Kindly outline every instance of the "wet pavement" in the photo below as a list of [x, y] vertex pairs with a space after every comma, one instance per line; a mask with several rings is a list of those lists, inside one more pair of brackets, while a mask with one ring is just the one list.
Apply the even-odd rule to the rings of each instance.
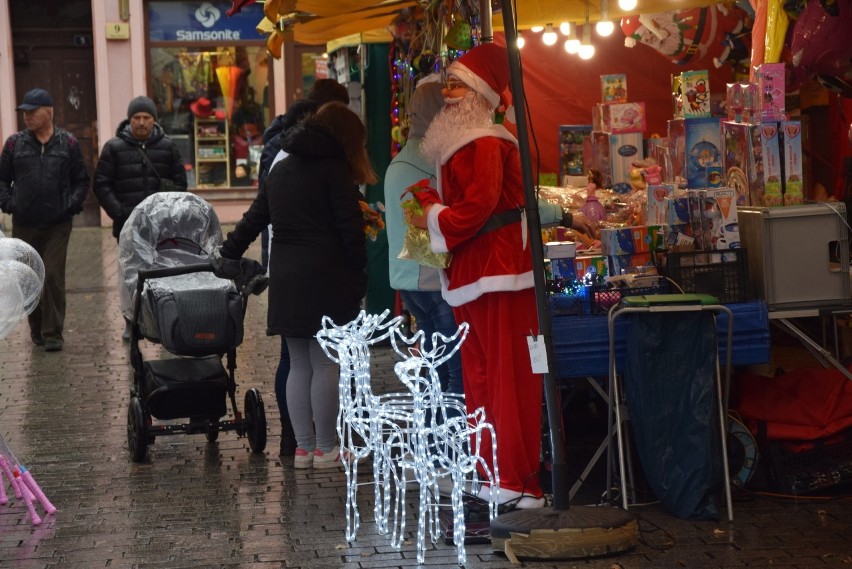
[[[150, 448], [147, 462], [133, 464], [127, 451], [126, 426], [131, 376], [127, 344], [121, 341], [123, 323], [118, 310], [116, 245], [106, 228], [75, 228], [72, 233], [68, 266], [68, 304], [64, 352], [49, 353], [31, 344], [25, 321], [0, 344], [0, 430], [21, 463], [28, 467], [59, 511], [32, 527], [20, 499], [0, 507], [0, 568], [298, 568], [387, 568], [417, 566], [415, 540], [410, 536], [400, 551], [392, 548], [388, 537], [376, 533], [367, 492], [359, 493], [364, 520], [356, 541], [347, 544], [344, 538], [344, 473], [297, 471], [277, 456], [279, 437], [273, 386], [279, 341], [265, 336], [266, 296], [251, 298], [246, 321], [246, 335], [237, 357], [238, 402], [249, 387], [257, 388], [265, 399], [270, 438], [265, 453], [255, 455], [235, 432], [221, 433], [217, 443], [208, 443], [203, 435], [161, 437]], [[794, 500], [758, 495], [737, 495], [733, 522], [690, 522], [675, 518], [658, 505], [630, 509], [639, 517], [640, 545], [626, 554], [603, 559], [559, 562], [541, 560], [525, 562], [530, 567], [647, 568], [718, 568], [747, 567], [798, 568], [852, 567], [852, 501], [848, 498]], [[498, 569], [514, 567], [504, 555], [493, 553], [489, 545], [468, 545], [468, 567]], [[456, 550], [441, 540], [426, 552], [426, 567], [456, 567]], [[388, 384], [393, 376], [388, 348], [375, 348], [373, 362], [375, 380]], [[146, 345], [146, 357], [155, 357], [160, 347]], [[259, 259], [259, 246], [254, 244], [248, 254]]]

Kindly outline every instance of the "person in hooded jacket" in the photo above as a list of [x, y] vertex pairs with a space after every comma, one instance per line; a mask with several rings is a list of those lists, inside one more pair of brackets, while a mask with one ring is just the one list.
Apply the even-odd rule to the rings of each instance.
[[[263, 187], [272, 166], [282, 159], [285, 153], [281, 150], [283, 137], [287, 130], [311, 114], [315, 113], [322, 104], [332, 101], [349, 102], [347, 87], [332, 79], [318, 79], [308, 92], [307, 98], [298, 100], [291, 105], [286, 113], [276, 117], [265, 131], [263, 137], [264, 145], [259, 163], [258, 178], [259, 188]], [[286, 384], [290, 368], [290, 361], [286, 341], [282, 335], [280, 356], [275, 378], [275, 391], [281, 424], [281, 433], [279, 457], [293, 457], [297, 446], [287, 408], [286, 395]], [[266, 269], [269, 264], [269, 226], [262, 233], [262, 243], [261, 264]]]
[[[117, 239], [126, 220], [134, 208], [147, 197], [163, 188], [162, 179], [171, 182], [168, 189], [172, 191], [185, 191], [187, 187], [186, 171], [177, 147], [157, 122], [157, 113], [155, 103], [148, 97], [140, 96], [131, 100], [127, 112], [127, 118], [119, 124], [115, 136], [104, 145], [97, 165], [93, 183], [93, 191], [100, 204], [113, 221], [112, 235]], [[143, 156], [143, 151], [147, 155], [148, 161]]]
[[341, 325], [357, 317], [367, 284], [367, 256], [363, 214], [359, 202], [363, 199], [356, 185], [376, 182], [377, 178], [366, 151], [366, 129], [360, 118], [342, 102], [330, 102], [320, 107], [315, 116], [309, 117], [286, 131], [282, 138], [282, 149], [289, 155], [273, 168], [253, 203], [227, 238], [214, 261], [217, 276], [235, 279], [240, 273], [240, 257], [268, 223], [272, 224], [271, 257], [282, 261], [270, 263], [267, 333], [284, 336], [289, 350], [290, 364], [286, 390], [287, 405], [297, 444], [294, 459], [295, 468], [334, 468], [340, 465], [336, 428], [338, 369], [324, 353], [315, 337], [324, 315]]
[[[187, 187], [186, 171], [177, 147], [157, 122], [157, 111], [154, 102], [149, 97], [139, 96], [130, 101], [127, 111], [127, 118], [119, 124], [115, 136], [104, 145], [99, 158], [93, 182], [93, 191], [99, 203], [113, 221], [112, 234], [118, 240], [125, 222], [135, 207], [151, 194], [161, 191], [185, 191]], [[125, 328], [121, 338], [126, 341], [130, 340], [130, 323], [125, 319]]]

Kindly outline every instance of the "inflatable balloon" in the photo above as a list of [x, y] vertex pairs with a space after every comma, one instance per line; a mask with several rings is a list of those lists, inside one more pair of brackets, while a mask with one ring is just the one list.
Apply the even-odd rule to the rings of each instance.
[[852, 42], [849, 38], [849, 34], [852, 29], [852, 0], [838, 0], [827, 4], [829, 9], [818, 0], [809, 0], [795, 24], [791, 45], [791, 59], [793, 66], [806, 70], [809, 75], [820, 74], [832, 77], [843, 77], [852, 67]]
[[744, 11], [732, 5], [719, 4], [706, 7], [685, 9], [671, 12], [630, 16], [622, 19], [621, 27], [625, 35], [625, 45], [630, 48], [641, 42], [649, 46], [674, 63], [681, 65], [692, 65], [711, 58], [718, 61], [717, 67], [728, 61], [736, 62], [749, 57], [750, 48], [749, 19]]
[[10, 274], [0, 273], [0, 339], [4, 338], [10, 332], [13, 330], [24, 315], [24, 300], [22, 291], [15, 276]]
[[781, 54], [784, 44], [789, 22], [788, 16], [784, 9], [782, 0], [767, 0], [767, 7], [764, 63], [777, 63], [781, 61]]
[[24, 301], [23, 306], [24, 314], [28, 315], [32, 313], [39, 301], [43, 283], [29, 266], [19, 261], [5, 259], [0, 261], [0, 274], [7, 275], [15, 280], [23, 296]]
[[45, 274], [44, 264], [40, 256], [33, 247], [24, 241], [16, 238], [2, 238], [0, 241], [0, 260], [14, 260], [22, 263], [30, 267], [38, 277], [39, 291], [44, 282]]

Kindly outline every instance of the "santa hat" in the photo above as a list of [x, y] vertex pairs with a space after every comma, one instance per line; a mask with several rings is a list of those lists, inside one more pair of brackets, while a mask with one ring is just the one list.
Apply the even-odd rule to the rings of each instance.
[[485, 43], [477, 46], [466, 53], [448, 67], [448, 75], [458, 78], [470, 88], [484, 97], [495, 109], [501, 105], [507, 107], [511, 106], [511, 96], [509, 92], [509, 71], [507, 49], [492, 43]]

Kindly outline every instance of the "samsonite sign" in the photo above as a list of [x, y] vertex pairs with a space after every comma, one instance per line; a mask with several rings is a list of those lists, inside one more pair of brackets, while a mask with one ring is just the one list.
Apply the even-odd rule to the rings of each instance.
[[231, 2], [219, 0], [212, 1], [184, 1], [180, 2], [154, 1], [148, 3], [148, 32], [150, 41], [170, 41], [187, 42], [259, 40], [263, 37], [255, 28], [264, 16], [261, 4], [256, 3], [243, 8], [240, 12], [229, 17], [225, 13], [231, 6]]

